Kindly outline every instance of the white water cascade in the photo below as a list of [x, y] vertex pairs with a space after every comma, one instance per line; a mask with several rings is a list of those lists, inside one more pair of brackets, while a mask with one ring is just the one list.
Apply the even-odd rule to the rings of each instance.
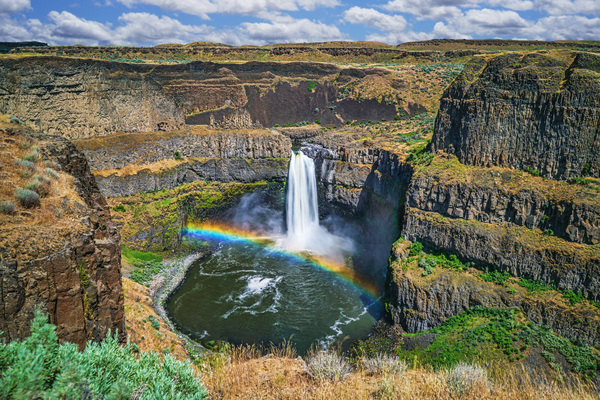
[[288, 188], [286, 204], [288, 239], [292, 241], [296, 241], [300, 240], [308, 234], [315, 231], [319, 225], [317, 191], [315, 172], [315, 168], [313, 160], [299, 151], [298, 153], [292, 152], [289, 168], [288, 179]]
[[314, 161], [300, 151], [296, 153], [292, 151], [288, 175], [288, 185], [286, 203], [287, 236], [283, 241], [283, 247], [293, 251], [305, 251], [317, 254], [343, 263], [345, 255], [352, 251], [353, 246], [350, 240], [332, 234], [324, 227], [319, 225], [317, 190], [316, 178]]

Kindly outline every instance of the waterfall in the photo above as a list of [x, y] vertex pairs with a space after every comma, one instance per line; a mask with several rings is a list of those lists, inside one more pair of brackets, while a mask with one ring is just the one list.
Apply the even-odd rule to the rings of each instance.
[[298, 153], [292, 152], [289, 168], [288, 179], [287, 204], [286, 212], [287, 220], [287, 235], [289, 241], [300, 245], [310, 238], [306, 236], [316, 232], [319, 225], [317, 191], [314, 161], [300, 151]]
[[324, 226], [319, 225], [317, 189], [314, 161], [300, 151], [296, 153], [292, 152], [289, 168], [287, 188], [286, 207], [287, 236], [282, 239], [280, 244], [288, 250], [313, 253], [340, 264], [345, 264], [345, 256], [354, 250], [352, 240], [331, 234]]

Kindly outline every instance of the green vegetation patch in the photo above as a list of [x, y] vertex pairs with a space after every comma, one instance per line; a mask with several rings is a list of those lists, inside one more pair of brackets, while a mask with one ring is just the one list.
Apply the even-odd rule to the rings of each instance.
[[427, 364], [439, 369], [450, 367], [464, 360], [477, 363], [504, 360], [509, 363], [524, 358], [532, 348], [539, 346], [543, 351], [564, 356], [574, 372], [583, 373], [593, 373], [598, 370], [600, 359], [598, 351], [589, 346], [575, 344], [563, 337], [557, 335], [549, 328], [528, 322], [522, 312], [517, 309], [499, 309], [476, 306], [448, 319], [440, 326], [425, 332], [405, 336], [405, 341], [418, 342], [419, 337], [426, 335], [436, 335], [429, 346], [416, 346], [409, 350], [400, 346], [397, 352], [399, 357], [413, 363], [417, 361]]
[[129, 344], [122, 346], [118, 343], [117, 335], [109, 336], [100, 343], [89, 342], [83, 352], [78, 352], [77, 345], [70, 343], [59, 344], [55, 326], [47, 323], [47, 317], [37, 311], [32, 323], [31, 336], [22, 341], [13, 341], [7, 344], [0, 342], [0, 398], [29, 399], [130, 399], [205, 399], [208, 394], [189, 363], [179, 361], [168, 355], [160, 356], [155, 353], [140, 352], [137, 356], [136, 345]]
[[145, 252], [131, 249], [122, 244], [122, 255], [133, 267], [130, 277], [135, 282], [148, 286], [153, 277], [162, 271], [164, 267], [162, 262], [164, 258], [159, 254], [149, 252]]

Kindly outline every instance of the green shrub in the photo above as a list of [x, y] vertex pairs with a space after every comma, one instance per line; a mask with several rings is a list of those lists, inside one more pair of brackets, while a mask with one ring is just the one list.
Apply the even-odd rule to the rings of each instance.
[[154, 329], [159, 330], [160, 328], [160, 324], [158, 320], [153, 316], [155, 315], [149, 315], [148, 319], [150, 320], [151, 325]]
[[506, 272], [501, 272], [497, 271], [487, 272], [478, 275], [481, 279], [487, 282], [493, 282], [499, 285], [506, 287], [508, 286], [509, 280], [511, 277], [510, 273]]
[[207, 397], [207, 392], [189, 363], [178, 361], [168, 354], [162, 357], [155, 353], [140, 352], [138, 357], [135, 346], [130, 344], [121, 347], [117, 339], [117, 335], [109, 336], [100, 343], [89, 342], [84, 351], [79, 353], [75, 344], [65, 343], [59, 345], [55, 326], [47, 323], [47, 317], [36, 311], [31, 330], [32, 335], [23, 341], [13, 341], [8, 344], [0, 343], [0, 398], [21, 399], [30, 398], [51, 399], [127, 399], [131, 398], [144, 399], [203, 399]]
[[317, 120], [315, 120], [316, 125], [317, 124], [321, 124], [321, 122], [318, 118]]
[[37, 192], [27, 189], [22, 188], [18, 188], [15, 193], [15, 197], [22, 206], [26, 208], [31, 208], [36, 207], [40, 205], [40, 196]]
[[307, 84], [307, 91], [312, 93], [317, 86], [318, 85], [317, 82], [313, 81], [309, 81]]
[[38, 159], [39, 158], [39, 154], [35, 151], [32, 151], [23, 157], [24, 160], [27, 161], [35, 163]]
[[541, 175], [541, 174], [539, 170], [535, 169], [526, 169], [524, 170], [533, 176], [538, 177]]
[[423, 250], [423, 245], [419, 242], [413, 242], [409, 247], [409, 255], [412, 256], [420, 255]]
[[9, 214], [13, 214], [15, 210], [15, 206], [16, 207], [14, 203], [10, 201], [4, 201], [0, 202], [0, 213]]
[[33, 162], [25, 160], [20, 159], [16, 159], [14, 160], [15, 164], [22, 165], [20, 166], [26, 167], [32, 170], [35, 169], [35, 165]]
[[26, 189], [33, 191], [40, 195], [42, 197], [44, 197], [48, 195], [50, 191], [50, 186], [49, 182], [50, 182], [48, 178], [44, 177], [48, 182], [47, 184], [44, 180], [37, 179], [41, 176], [37, 175], [36, 175], [34, 180], [26, 185], [25, 188]]
[[126, 210], [123, 204], [120, 204], [114, 207], [113, 208], [114, 211], [121, 212], [125, 212]]
[[53, 179], [59, 179], [60, 177], [60, 176], [57, 172], [57, 171], [52, 168], [46, 168], [44, 171], [45, 173]]
[[175, 151], [174, 156], [175, 160], [176, 160], [180, 161], [184, 159], [183, 158], [180, 152], [179, 151]]

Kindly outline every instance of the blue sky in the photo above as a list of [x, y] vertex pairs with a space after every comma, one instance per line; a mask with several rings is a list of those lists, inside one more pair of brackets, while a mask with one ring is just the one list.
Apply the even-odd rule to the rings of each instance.
[[187, 43], [195, 41], [210, 41], [235, 45], [340, 40], [371, 40], [391, 44], [436, 38], [493, 38], [547, 40], [600, 40], [600, 0], [374, 0], [367, 2], [351, 0], [69, 0], [0, 0], [0, 41], [37, 40], [53, 44], [116, 45], [154, 45], [164, 43]]

